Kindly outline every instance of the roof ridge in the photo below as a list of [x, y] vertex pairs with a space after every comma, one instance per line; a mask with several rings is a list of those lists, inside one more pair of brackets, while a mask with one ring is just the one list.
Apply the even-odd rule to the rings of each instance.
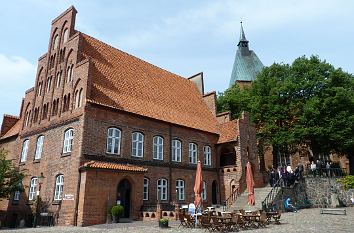
[[192, 82], [187, 78], [183, 77], [180, 75], [173, 73], [172, 72], [160, 67], [142, 59], [136, 56], [124, 51], [114, 47], [113, 46], [106, 43], [101, 40], [91, 36], [85, 33], [81, 32], [79, 32], [85, 36], [86, 36], [95, 40], [117, 51], [125, 54], [143, 62], [156, 68], [160, 69], [177, 77], [187, 81]]

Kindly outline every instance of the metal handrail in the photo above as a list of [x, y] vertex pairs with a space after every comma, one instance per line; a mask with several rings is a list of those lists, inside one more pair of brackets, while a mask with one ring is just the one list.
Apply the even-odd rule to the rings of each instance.
[[266, 211], [267, 210], [271, 207], [269, 205], [273, 202], [275, 198], [278, 194], [279, 188], [280, 190], [284, 181], [284, 179], [282, 177], [278, 179], [271, 190], [266, 197], [262, 203], [262, 209]]
[[226, 210], [235, 202], [237, 198], [240, 194], [239, 190], [238, 188], [234, 190], [225, 201], [224, 204], [225, 202], [225, 210]]

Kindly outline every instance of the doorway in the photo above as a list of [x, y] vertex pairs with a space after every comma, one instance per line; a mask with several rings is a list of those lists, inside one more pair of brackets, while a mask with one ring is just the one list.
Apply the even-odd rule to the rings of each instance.
[[212, 204], [217, 204], [217, 182], [214, 180], [212, 183]]
[[129, 218], [130, 216], [131, 198], [131, 187], [130, 183], [127, 179], [123, 179], [119, 184], [117, 190], [117, 202], [124, 207], [124, 212], [122, 217], [125, 218]]

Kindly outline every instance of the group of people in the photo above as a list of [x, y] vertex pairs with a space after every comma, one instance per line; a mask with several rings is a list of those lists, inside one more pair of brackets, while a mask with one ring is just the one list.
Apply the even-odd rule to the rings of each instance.
[[330, 177], [335, 175], [332, 170], [331, 168], [334, 168], [334, 166], [332, 162], [328, 161], [324, 161], [317, 159], [316, 162], [314, 161], [311, 162], [310, 167], [310, 175], [314, 176], [325, 176]]
[[[289, 187], [293, 186], [295, 182], [302, 178], [303, 174], [304, 168], [302, 164], [299, 164], [295, 169], [294, 171], [290, 165], [289, 165], [285, 167], [278, 167], [277, 169], [271, 168], [269, 174], [269, 182], [272, 187], [273, 187], [277, 184], [282, 186]], [[282, 183], [277, 183], [280, 182]]]

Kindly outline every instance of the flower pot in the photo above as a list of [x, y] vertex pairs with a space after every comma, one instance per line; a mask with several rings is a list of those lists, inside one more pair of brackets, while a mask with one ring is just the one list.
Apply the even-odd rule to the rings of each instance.
[[112, 215], [112, 222], [115, 223], [119, 223], [119, 221], [120, 217], [116, 215]]
[[168, 228], [169, 227], [168, 222], [169, 221], [165, 222], [159, 222], [159, 227], [162, 228]]

